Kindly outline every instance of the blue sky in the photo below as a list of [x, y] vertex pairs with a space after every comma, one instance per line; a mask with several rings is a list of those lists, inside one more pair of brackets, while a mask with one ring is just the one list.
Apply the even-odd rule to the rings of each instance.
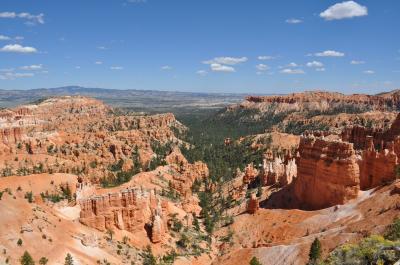
[[41, 0], [0, 0], [0, 89], [23, 89], [72, 85], [125, 89], [147, 89], [207, 92], [284, 93], [316, 89], [333, 90], [346, 93], [373, 93], [400, 88], [400, 0], [365, 1], [327, 1], [305, 0], [301, 1], [229, 0], [190, 0], [71, 0], [67, 1]]

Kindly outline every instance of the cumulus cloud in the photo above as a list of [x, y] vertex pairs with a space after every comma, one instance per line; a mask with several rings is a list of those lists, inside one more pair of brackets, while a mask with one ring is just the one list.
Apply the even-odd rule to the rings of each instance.
[[208, 74], [208, 72], [204, 70], [199, 70], [195, 72], [197, 73], [195, 74], [201, 75], [199, 76], [204, 76]]
[[1, 12], [0, 14], [0, 18], [5, 18], [12, 19], [17, 18], [26, 19], [28, 25], [43, 24], [44, 24], [44, 14], [42, 13], [38, 15], [34, 15], [27, 12], [18, 13], [14, 12]]
[[22, 70], [41, 70], [42, 68], [42, 64], [36, 64], [38, 65], [33, 65], [23, 66], [19, 68]]
[[271, 56], [267, 56], [263, 55], [265, 56], [258, 56], [257, 59], [260, 60], [271, 60], [275, 58], [276, 57]]
[[363, 61], [362, 61], [353, 60], [349, 63], [353, 65], [365, 64], [365, 62]]
[[1, 52], [5, 52], [22, 53], [36, 53], [37, 51], [37, 49], [33, 47], [25, 46], [25, 47], [18, 44], [9, 44], [11, 45], [6, 45], [0, 49]]
[[305, 74], [305, 72], [301, 69], [295, 69], [288, 68], [281, 70], [281, 73], [286, 74]]
[[111, 66], [110, 69], [113, 70], [122, 70], [125, 69], [121, 66]]
[[307, 67], [313, 67], [322, 68], [324, 66], [323, 63], [322, 63], [318, 61], [311, 61], [313, 62], [309, 62], [305, 65], [307, 65]]
[[287, 67], [297, 67], [298, 65], [296, 63], [292, 62], [288, 64]]
[[212, 71], [219, 72], [235, 72], [235, 69], [233, 67], [224, 65], [217, 63], [214, 63], [210, 64], [210, 67]]
[[365, 73], [363, 74], [373, 74], [376, 72], [372, 70], [367, 70], [363, 72]]
[[105, 50], [108, 49], [104, 46], [98, 46], [97, 49], [101, 50]]
[[332, 50], [327, 50], [325, 51], [316, 53], [313, 55], [320, 57], [342, 57], [346, 55], [344, 53]]
[[268, 66], [264, 64], [258, 64], [257, 66], [256, 64], [256, 69], [260, 71], [265, 71], [269, 69], [269, 66]]
[[326, 69], [323, 67], [319, 68], [314, 69], [319, 72], [324, 72]]
[[172, 70], [172, 67], [168, 65], [165, 65], [161, 67], [161, 70]]
[[216, 57], [213, 59], [202, 62], [205, 64], [215, 64], [230, 65], [234, 65], [246, 62], [249, 59], [246, 57]]
[[96, 61], [95, 63], [96, 65], [100, 65], [104, 63], [101, 61]]
[[327, 9], [324, 11], [320, 13], [320, 17], [325, 19], [326, 20], [337, 20], [364, 16], [368, 15], [368, 12], [367, 7], [361, 5], [353, 1], [344, 1], [346, 2], [338, 3], [336, 4], [331, 6]]
[[285, 22], [289, 24], [298, 24], [304, 22], [300, 19], [290, 18], [292, 19], [287, 19]]

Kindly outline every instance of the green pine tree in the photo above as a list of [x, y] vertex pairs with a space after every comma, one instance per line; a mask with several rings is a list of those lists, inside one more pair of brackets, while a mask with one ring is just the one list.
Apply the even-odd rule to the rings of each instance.
[[73, 259], [70, 253], [68, 253], [65, 259], [65, 261], [64, 265], [73, 265], [74, 263], [73, 264]]
[[25, 251], [20, 260], [21, 264], [22, 265], [34, 265], [35, 263], [31, 255], [26, 251]]
[[315, 238], [315, 239], [311, 245], [309, 255], [309, 264], [316, 264], [316, 263], [321, 257], [321, 244], [318, 238]]

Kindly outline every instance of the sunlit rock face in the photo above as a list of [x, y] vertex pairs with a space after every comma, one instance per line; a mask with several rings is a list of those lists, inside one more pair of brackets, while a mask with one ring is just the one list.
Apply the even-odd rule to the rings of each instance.
[[356, 157], [355, 152], [351, 143], [336, 141], [328, 141], [320, 138], [308, 137], [301, 138], [299, 149], [300, 156], [298, 159], [297, 173], [298, 173], [294, 188], [294, 195], [302, 207], [309, 209], [319, 209], [339, 204], [343, 204], [349, 200], [357, 197], [359, 189], [360, 177], [360, 172]]

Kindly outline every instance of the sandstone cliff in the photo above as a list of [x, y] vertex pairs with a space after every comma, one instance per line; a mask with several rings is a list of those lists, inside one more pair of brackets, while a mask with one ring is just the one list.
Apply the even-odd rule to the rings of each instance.
[[335, 141], [327, 141], [321, 138], [305, 137], [301, 139], [299, 149], [299, 156], [297, 165], [297, 178], [294, 184], [294, 194], [296, 198], [304, 208], [311, 209], [318, 209], [327, 207], [338, 204], [342, 204], [357, 197], [360, 183], [359, 172], [359, 165], [357, 164], [355, 152], [351, 143]]
[[155, 243], [160, 242], [167, 228], [168, 203], [162, 201], [155, 195], [153, 191], [144, 191], [140, 189], [128, 189], [120, 192], [97, 196], [79, 201], [81, 207], [80, 218], [80, 222], [86, 225], [97, 229], [104, 232], [106, 229], [115, 230], [113, 229], [126, 230], [132, 232], [137, 232], [145, 229], [146, 225], [151, 228], [151, 240]]

